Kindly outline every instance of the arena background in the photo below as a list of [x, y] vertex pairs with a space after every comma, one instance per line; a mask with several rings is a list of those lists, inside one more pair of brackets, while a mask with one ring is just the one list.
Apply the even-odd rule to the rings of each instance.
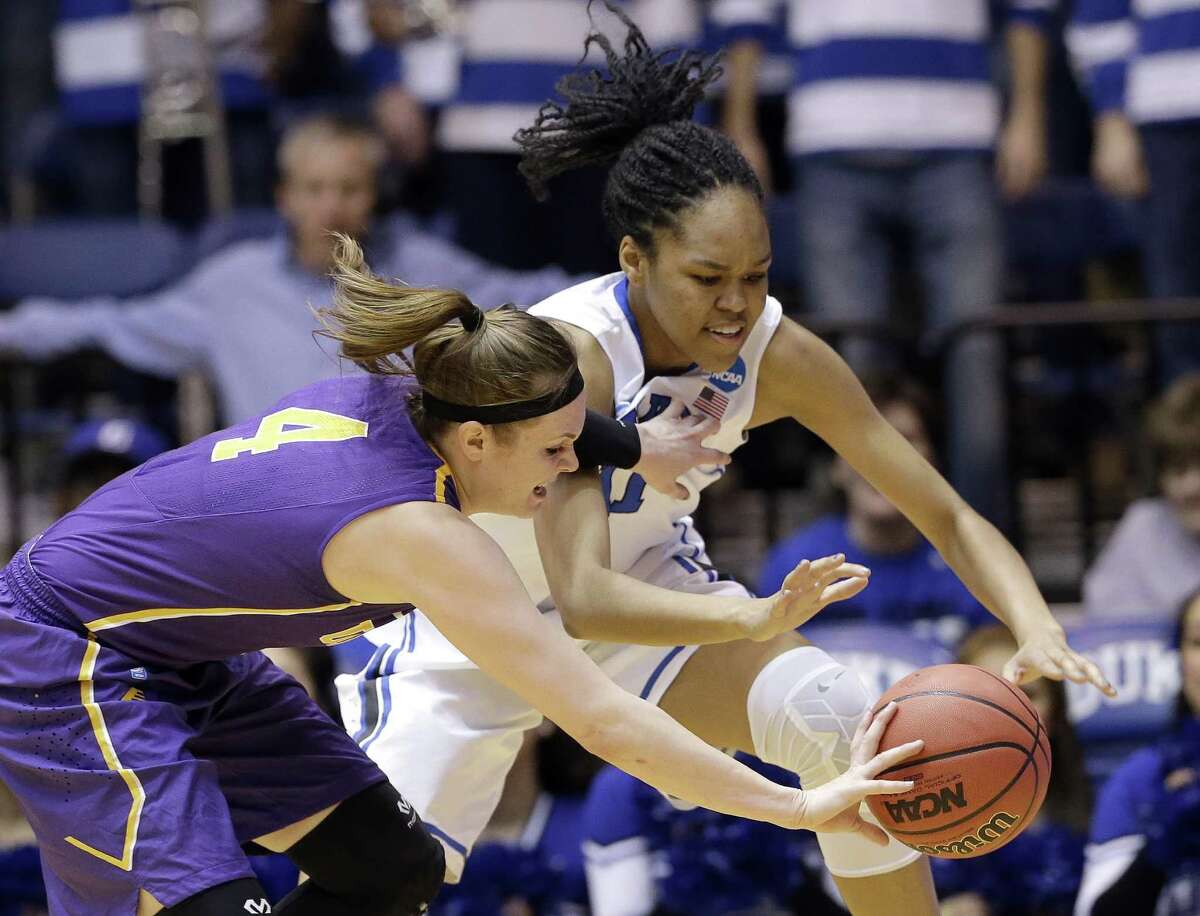
[[[1115, 701], [1072, 685], [1060, 718], [1078, 765], [1050, 814], [1062, 831], [1010, 859], [935, 871], [948, 913], [1199, 913], [1200, 801], [1190, 795], [1144, 803], [1174, 812], [1169, 831], [1107, 822], [1105, 783], [1138, 749], [1179, 744], [1183, 770], [1200, 761], [1195, 737], [1178, 737], [1196, 711], [1176, 706], [1180, 683], [1177, 618], [1200, 584], [1200, 1], [987, 3], [986, 68], [974, 77], [995, 89], [997, 135], [982, 144], [914, 140], [854, 149], [798, 149], [787, 99], [809, 90], [823, 59], [782, 4], [632, 0], [624, 5], [657, 45], [735, 49], [702, 118], [749, 143], [744, 111], [727, 91], [749, 43], [758, 57], [756, 111], [774, 250], [770, 287], [789, 315], [850, 353], [872, 391], [919, 410], [918, 432], [958, 488], [1015, 542], [1077, 647], [1095, 656], [1121, 693]], [[44, 0], [0, 6], [0, 169], [0, 458], [0, 533], [10, 553], [107, 478], [234, 419], [314, 325], [308, 309], [329, 287], [303, 248], [304, 232], [358, 231], [378, 245], [381, 272], [420, 262], [420, 283], [442, 283], [526, 305], [582, 276], [618, 269], [599, 217], [602, 173], [564, 184], [539, 208], [521, 185], [511, 131], [529, 120], [555, 79], [577, 64], [588, 25], [584, 0]], [[531, 740], [473, 878], [437, 905], [443, 914], [839, 912], [812, 843], [701, 814], [676, 812], [604, 774], [551, 729]], [[842, 531], [857, 510], [895, 536], [819, 440], [789, 423], [755, 432], [697, 518], [717, 569], [751, 585], [766, 581], [768, 554], [796, 532]], [[866, 182], [964, 158], [987, 169], [988, 197], [950, 233], [985, 246], [1003, 267], [993, 301], [968, 301], [936, 317], [930, 301], [978, 268], [958, 245], [930, 242], [931, 211], [972, 206], [967, 188], [866, 206], [882, 257], [860, 262], [888, 305], [883, 315], [839, 310], [813, 281], [812, 235], [839, 226], [839, 214], [805, 209], [821, 169], [831, 163]], [[944, 587], [947, 571], [900, 532], [896, 576], [877, 602], [817, 621], [804, 631], [881, 690], [910, 669], [968, 652], [980, 616]], [[1116, 910], [1079, 891], [1089, 830], [1093, 848], [1124, 834], [1142, 838], [1152, 872]], [[613, 890], [589, 900], [584, 853], [638, 835], [653, 861], [650, 895], [612, 910]], [[0, 803], [0, 915], [40, 913], [37, 859], [19, 809]], [[345, 137], [312, 131], [281, 170], [276, 148], [285, 133], [332, 114], [337, 125], [375, 134], [368, 187], [336, 149]], [[279, 654], [336, 716], [330, 678], [366, 659], [355, 647]], [[1040, 107], [1025, 112], [1013, 26], [1038, 34], [1045, 71], [1031, 70]], [[621, 803], [651, 826], [607, 839], [592, 831], [587, 810]], [[1003, 354], [998, 377], [964, 374], [962, 362], [980, 347]], [[546, 798], [565, 805], [553, 844], [536, 821]], [[237, 303], [248, 294], [296, 309], [260, 318]], [[296, 876], [264, 857], [263, 870], [283, 890]], [[839, 113], [852, 124], [879, 114], [865, 104]], [[963, 74], [924, 73], [919, 59], [904, 78], [961, 79]], [[1119, 70], [1129, 98], [1104, 95]], [[996, 236], [976, 236], [994, 205]], [[877, 0], [882, 21], [903, 3]], [[286, 344], [276, 333], [280, 318], [293, 322]], [[892, 79], [886, 64], [873, 64], [872, 79]], [[931, 128], [950, 113], [928, 109]]]

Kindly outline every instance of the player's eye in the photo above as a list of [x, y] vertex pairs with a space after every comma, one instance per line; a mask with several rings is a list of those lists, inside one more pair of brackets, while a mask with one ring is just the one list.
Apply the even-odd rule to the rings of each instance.
[[556, 446], [544, 449], [545, 453], [550, 457], [554, 457], [562, 453], [566, 446]]
[[766, 277], [766, 273], [756, 273], [745, 276], [746, 282], [754, 284], [762, 282]]
[[719, 284], [720, 278], [715, 276], [693, 275], [693, 280], [702, 286], [709, 287]]

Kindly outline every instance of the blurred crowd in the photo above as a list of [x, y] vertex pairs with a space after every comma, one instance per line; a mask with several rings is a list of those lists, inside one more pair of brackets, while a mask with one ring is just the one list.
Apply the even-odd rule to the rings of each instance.
[[[882, 414], [982, 512], [1029, 547], [1029, 520], [1048, 517], [1031, 482], [1071, 477], [1080, 532], [1068, 548], [1083, 557], [1078, 571], [1052, 583], [1075, 644], [1094, 655], [1122, 693], [1115, 702], [1043, 681], [1027, 688], [1050, 730], [1055, 767], [1042, 815], [1019, 839], [981, 860], [934, 863], [945, 914], [1200, 914], [1200, 28], [1200, 0], [619, 0], [655, 46], [723, 50], [725, 74], [702, 116], [734, 138], [765, 182], [774, 244], [771, 289], [791, 315], [829, 337], [854, 366]], [[183, 440], [260, 413], [287, 391], [347, 370], [319, 336], [313, 309], [329, 304], [332, 231], [362, 239], [373, 271], [417, 285], [457, 286], [483, 307], [532, 303], [617, 263], [598, 207], [605, 174], [584, 170], [557, 183], [542, 204], [525, 187], [513, 138], [581, 57], [589, 20], [616, 22], [595, 0], [232, 0], [64, 0], [0, 5], [0, 80], [4, 117], [0, 290], [6, 461], [23, 463], [7, 512], [29, 502], [43, 523], [81, 503], [96, 487]], [[459, 884], [442, 892], [435, 913], [522, 916], [843, 912], [811, 838], [702, 811], [683, 811], [629, 776], [599, 766], [553, 728], [529, 734], [490, 826]], [[801, 513], [770, 513], [769, 537], [733, 526], [732, 539], [764, 548], [728, 560], [768, 595], [799, 560], [840, 552], [874, 571], [864, 593], [828, 609], [804, 632], [881, 690], [915, 667], [954, 659], [999, 670], [1010, 640], [897, 509], [819, 445], [767, 429], [744, 451], [704, 523], [745, 516], [749, 491], [803, 492]], [[42, 912], [37, 855], [20, 812], [0, 785], [0, 916]], [[366, 663], [355, 642], [333, 651], [280, 653], [276, 659], [337, 716], [331, 677]], [[259, 856], [264, 885], [282, 895], [297, 876], [282, 857]], [[203, 410], [189, 409], [187, 380], [199, 381]]]

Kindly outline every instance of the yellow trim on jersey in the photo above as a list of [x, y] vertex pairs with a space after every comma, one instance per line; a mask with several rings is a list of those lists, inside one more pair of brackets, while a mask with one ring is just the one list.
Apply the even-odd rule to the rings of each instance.
[[444, 463], [435, 471], [435, 498], [438, 503], [446, 503], [446, 485], [447, 479], [451, 477], [451, 471], [448, 463]]
[[79, 675], [82, 703], [88, 714], [92, 729], [109, 770], [116, 772], [125, 783], [132, 797], [132, 804], [126, 821], [125, 836], [122, 852], [119, 858], [96, 849], [72, 836], [65, 837], [66, 842], [85, 852], [127, 872], [131, 870], [139, 823], [146, 797], [145, 792], [135, 772], [122, 766], [110, 736], [101, 710], [95, 699], [93, 679], [96, 660], [100, 646], [90, 635]]
[[221, 607], [211, 608], [156, 608], [122, 613], [94, 620], [85, 624], [86, 628], [93, 633], [116, 628], [135, 623], [143, 623], [190, 617], [215, 617], [245, 615], [290, 616], [340, 610], [363, 604], [357, 600], [312, 608], [288, 609], [266, 609]]
[[356, 625], [343, 630], [321, 636], [320, 639], [321, 643], [327, 646], [335, 646], [351, 640], [373, 629], [375, 625], [372, 620], [365, 620]]

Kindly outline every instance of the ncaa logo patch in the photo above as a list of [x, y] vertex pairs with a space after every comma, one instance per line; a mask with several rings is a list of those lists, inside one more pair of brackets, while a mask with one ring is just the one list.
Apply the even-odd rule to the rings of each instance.
[[728, 393], [735, 391], [744, 384], [747, 370], [744, 359], [739, 356], [733, 365], [723, 372], [708, 374], [709, 384], [723, 392]]

